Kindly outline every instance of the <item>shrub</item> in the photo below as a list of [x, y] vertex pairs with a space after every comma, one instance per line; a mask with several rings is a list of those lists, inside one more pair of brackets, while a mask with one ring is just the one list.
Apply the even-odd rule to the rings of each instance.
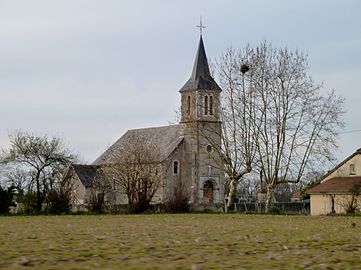
[[16, 188], [12, 187], [7, 188], [9, 189], [3, 189], [0, 185], [0, 213], [3, 214], [8, 214], [9, 212], [9, 207], [11, 206], [15, 206], [15, 203], [13, 202], [14, 190]]
[[168, 200], [166, 204], [167, 208], [167, 210], [170, 212], [175, 213], [188, 212], [190, 207], [190, 206], [188, 202], [188, 198], [184, 197], [185, 198], [179, 197], [173, 197], [169, 199]]
[[269, 211], [266, 213], [270, 214], [277, 215], [281, 214], [281, 210], [277, 207], [275, 206], [271, 206], [268, 210]]
[[104, 203], [100, 201], [95, 201], [90, 204], [90, 208], [89, 210], [93, 213], [103, 213], [104, 211]]
[[352, 214], [356, 213], [358, 209], [357, 198], [358, 197], [360, 196], [361, 192], [361, 183], [355, 183], [350, 189], [351, 197], [349, 201], [347, 201], [345, 207], [346, 213], [351, 214]]
[[187, 192], [186, 189], [181, 181], [179, 181], [175, 186], [173, 191], [173, 195], [167, 199], [166, 206], [168, 211], [175, 213], [186, 212], [188, 212], [190, 207], [189, 202], [189, 197]]
[[38, 213], [37, 208], [37, 196], [36, 192], [30, 192], [29, 190], [29, 192], [22, 196], [19, 202], [23, 203], [23, 207], [22, 212], [26, 214], [36, 214]]
[[47, 212], [51, 214], [54, 214], [69, 213], [71, 208], [70, 199], [70, 194], [66, 193], [65, 194], [61, 188], [59, 191], [53, 190], [48, 192], [47, 198], [48, 204], [45, 210]]

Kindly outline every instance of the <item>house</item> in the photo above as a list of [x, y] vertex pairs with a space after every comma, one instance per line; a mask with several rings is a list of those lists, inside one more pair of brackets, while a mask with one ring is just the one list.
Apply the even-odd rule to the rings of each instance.
[[353, 192], [358, 185], [361, 186], [361, 149], [359, 149], [344, 160], [333, 169], [328, 172], [322, 179], [319, 184], [308, 190], [307, 193], [310, 194], [310, 199], [311, 215], [326, 215], [334, 213], [338, 214], [347, 212], [350, 207], [357, 207], [359, 211], [361, 208], [361, 196], [357, 196], [357, 192]]
[[[221, 145], [221, 122], [219, 114], [221, 89], [211, 76], [205, 51], [202, 35], [201, 35], [190, 79], [184, 85], [179, 91], [181, 100], [181, 122], [176, 125], [129, 130], [90, 165], [73, 164], [70, 168], [68, 173], [74, 183], [73, 192], [74, 196], [73, 205], [88, 203], [95, 196], [101, 196], [102, 191], [93, 184], [108, 177], [106, 170], [100, 169], [124, 163], [122, 159], [126, 147], [136, 143], [151, 142], [153, 155], [146, 163], [158, 165], [161, 171], [159, 175], [161, 183], [153, 199], [154, 203], [162, 203], [172, 196], [175, 184], [181, 181], [186, 188], [191, 204], [222, 204], [224, 199], [222, 162], [219, 149]], [[128, 203], [121, 190], [117, 190], [113, 199], [116, 203]], [[116, 187], [108, 187], [115, 191]]]

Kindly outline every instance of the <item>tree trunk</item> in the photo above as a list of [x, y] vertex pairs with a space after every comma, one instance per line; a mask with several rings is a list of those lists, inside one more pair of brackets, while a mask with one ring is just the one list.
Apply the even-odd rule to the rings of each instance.
[[270, 208], [272, 205], [274, 201], [274, 187], [272, 186], [267, 185], [267, 189], [266, 200], [265, 212], [267, 213]]
[[228, 200], [226, 204], [225, 205], [225, 212], [227, 213], [230, 206], [234, 201], [236, 190], [237, 184], [237, 180], [233, 177], [231, 177], [230, 180], [230, 187], [228, 196]]
[[40, 193], [40, 171], [38, 171], [36, 175], [36, 179], [37, 197], [36, 209], [39, 214], [42, 208], [42, 205]]

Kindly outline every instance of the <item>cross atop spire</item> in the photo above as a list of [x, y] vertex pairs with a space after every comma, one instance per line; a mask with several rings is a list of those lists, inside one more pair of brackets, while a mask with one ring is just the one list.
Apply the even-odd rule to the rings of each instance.
[[202, 21], [202, 16], [200, 16], [200, 24], [195, 26], [198, 28], [199, 28], [200, 32], [200, 36], [202, 36], [202, 32], [204, 28], [205, 29], [207, 27], [203, 26]]

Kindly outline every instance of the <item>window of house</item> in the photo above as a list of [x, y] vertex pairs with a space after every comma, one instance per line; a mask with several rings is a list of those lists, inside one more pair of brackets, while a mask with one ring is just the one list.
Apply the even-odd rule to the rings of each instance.
[[210, 96], [209, 99], [209, 114], [212, 115], [213, 115], [213, 96]]
[[178, 175], [179, 167], [178, 161], [174, 161], [173, 164], [173, 173], [174, 175]]
[[209, 110], [208, 103], [208, 96], [204, 96], [204, 115], [208, 115], [208, 108]]
[[191, 100], [191, 98], [189, 95], [187, 98], [187, 114], [190, 115]]
[[351, 175], [355, 175], [356, 174], [355, 169], [355, 164], [350, 164], [350, 173]]

